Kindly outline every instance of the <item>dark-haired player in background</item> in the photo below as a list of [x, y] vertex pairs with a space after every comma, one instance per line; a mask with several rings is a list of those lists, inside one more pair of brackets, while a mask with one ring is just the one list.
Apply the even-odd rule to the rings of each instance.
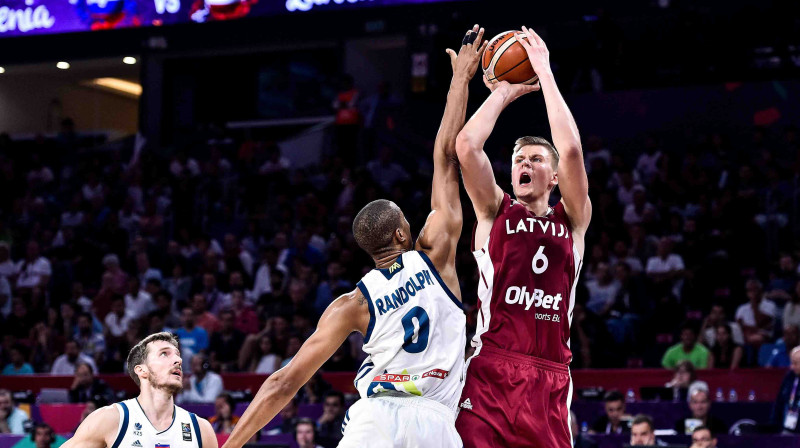
[[409, 225], [398, 205], [386, 200], [376, 200], [364, 207], [354, 219], [353, 232], [358, 245], [373, 258], [376, 268], [365, 275], [355, 290], [338, 298], [324, 312], [313, 335], [307, 340], [289, 364], [267, 378], [224, 446], [239, 448], [279, 412], [354, 330], [364, 334], [364, 351], [369, 355], [356, 374], [355, 385], [362, 398], [349, 409], [342, 425], [343, 437], [338, 447], [433, 447], [460, 448], [462, 444], [454, 425], [464, 371], [465, 316], [461, 308], [460, 293], [455, 267], [455, 254], [462, 227], [462, 213], [459, 195], [459, 170], [454, 142], [465, 121], [469, 82], [476, 72], [481, 53], [487, 44], [482, 41], [483, 31], [476, 26], [466, 36], [476, 36], [475, 44], [465, 40], [458, 54], [448, 49], [454, 72], [442, 122], [434, 144], [434, 168], [430, 214], [414, 245]]
[[[461, 400], [457, 427], [466, 447], [530, 447], [571, 448], [569, 415], [572, 387], [568, 366], [571, 360], [570, 331], [575, 288], [584, 250], [584, 235], [591, 217], [587, 178], [577, 126], [555, 83], [546, 46], [537, 34], [524, 27], [518, 36], [540, 81], [537, 85], [486, 84], [493, 92], [459, 134], [456, 146], [466, 189], [472, 201], [478, 219], [473, 238], [473, 249], [480, 273], [478, 327], [473, 343], [475, 354], [468, 363], [467, 377]], [[491, 164], [483, 148], [501, 112], [518, 97], [539, 88], [543, 92], [554, 145], [539, 137], [523, 137], [517, 140], [513, 154], [511, 174], [514, 198], [501, 190], [495, 180]], [[549, 207], [549, 197], [557, 184], [563, 198], [553, 207]]]

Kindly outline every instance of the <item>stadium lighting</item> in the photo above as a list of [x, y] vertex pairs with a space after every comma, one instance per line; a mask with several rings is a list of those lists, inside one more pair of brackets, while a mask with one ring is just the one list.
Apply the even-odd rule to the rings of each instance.
[[89, 81], [87, 84], [93, 87], [101, 88], [102, 89], [126, 96], [136, 98], [140, 97], [142, 93], [142, 88], [141, 84], [117, 78], [99, 78]]
[[59, 69], [65, 70], [70, 68], [70, 64], [67, 62], [61, 61], [56, 64], [56, 67]]
[[5, 68], [0, 66], [0, 74], [5, 73]]
[[137, 63], [137, 61], [135, 57], [131, 57], [129, 56], [123, 58], [123, 63], [129, 65], [133, 65]]

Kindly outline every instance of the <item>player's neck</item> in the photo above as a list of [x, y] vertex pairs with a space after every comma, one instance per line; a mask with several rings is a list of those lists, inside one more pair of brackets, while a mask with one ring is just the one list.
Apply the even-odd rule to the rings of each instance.
[[527, 201], [523, 199], [517, 198], [517, 201], [523, 205], [527, 209], [539, 217], [544, 216], [548, 213], [549, 207], [548, 201], [549, 199], [549, 195], [543, 195], [543, 196]]
[[373, 257], [377, 269], [387, 268], [392, 265], [399, 256], [403, 254], [406, 250], [400, 247], [396, 247], [381, 253]]
[[170, 425], [174, 414], [174, 400], [173, 395], [166, 391], [147, 386], [142, 388], [140, 395], [137, 398], [145, 414], [150, 421], [157, 429], [162, 430]]

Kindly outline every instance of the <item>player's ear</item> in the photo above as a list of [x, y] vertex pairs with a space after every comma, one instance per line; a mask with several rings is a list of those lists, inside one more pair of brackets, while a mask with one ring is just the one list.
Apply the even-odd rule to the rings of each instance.
[[402, 228], [397, 228], [395, 231], [394, 237], [398, 242], [403, 243], [408, 239], [408, 235], [406, 235]]
[[550, 183], [551, 187], [554, 188], [559, 183], [558, 180], [558, 176], [557, 172], [554, 172], [553, 177], [553, 178]]
[[138, 375], [146, 376], [147, 373], [149, 373], [145, 366], [143, 364], [139, 364], [134, 367], [134, 372]]

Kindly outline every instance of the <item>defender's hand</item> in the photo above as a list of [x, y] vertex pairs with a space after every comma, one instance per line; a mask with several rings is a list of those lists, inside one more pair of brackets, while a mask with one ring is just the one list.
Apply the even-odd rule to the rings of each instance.
[[472, 79], [477, 70], [483, 52], [488, 44], [488, 41], [482, 40], [485, 30], [476, 24], [472, 29], [467, 32], [467, 37], [472, 33], [477, 33], [477, 36], [473, 42], [462, 45], [457, 55], [454, 50], [448, 48], [446, 51], [450, 58], [454, 77], [459, 76], [463, 76], [467, 79]]

